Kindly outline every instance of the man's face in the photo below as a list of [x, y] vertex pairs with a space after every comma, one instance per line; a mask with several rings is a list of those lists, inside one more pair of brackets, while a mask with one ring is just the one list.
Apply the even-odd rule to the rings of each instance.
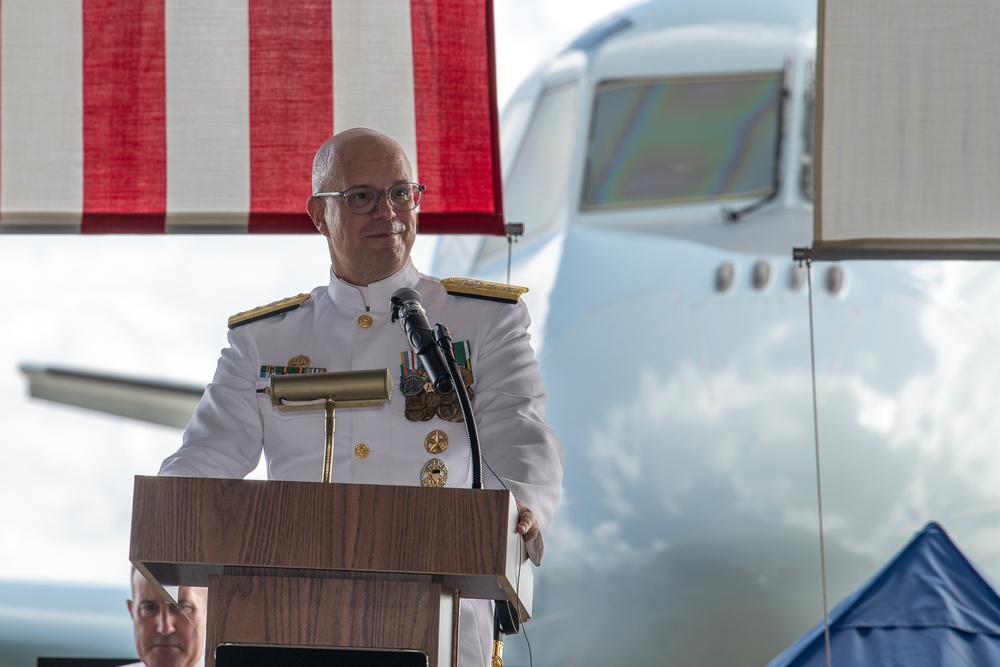
[[204, 651], [207, 603], [207, 588], [179, 587], [177, 606], [169, 605], [140, 574], [136, 574], [133, 581], [133, 600], [128, 601], [128, 608], [133, 618], [137, 651], [141, 660], [149, 667], [189, 667], [201, 660]]
[[[357, 214], [349, 211], [342, 197], [311, 198], [309, 206], [311, 215], [317, 227], [328, 239], [334, 272], [341, 279], [356, 285], [364, 286], [391, 276], [404, 267], [415, 239], [417, 210], [398, 211], [391, 207], [383, 193], [378, 204], [371, 213]], [[411, 180], [411, 169], [404, 153], [394, 145], [370, 140], [366, 142], [355, 141], [338, 150], [336, 161], [327, 190], [342, 191], [365, 184], [383, 192], [395, 184]]]

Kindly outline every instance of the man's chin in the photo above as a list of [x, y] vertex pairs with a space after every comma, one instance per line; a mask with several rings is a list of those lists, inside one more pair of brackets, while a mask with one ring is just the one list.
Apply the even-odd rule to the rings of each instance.
[[180, 647], [176, 645], [167, 645], [166, 644], [152, 646], [143, 657], [143, 661], [147, 667], [173, 667], [178, 664], [178, 660], [184, 655], [184, 650]]

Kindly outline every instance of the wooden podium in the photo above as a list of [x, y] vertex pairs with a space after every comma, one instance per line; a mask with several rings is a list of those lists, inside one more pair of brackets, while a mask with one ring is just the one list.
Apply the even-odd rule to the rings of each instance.
[[464, 598], [510, 600], [524, 622], [530, 618], [532, 581], [522, 541], [515, 531], [518, 514], [514, 498], [508, 491], [198, 478], [136, 476], [134, 488], [130, 560], [162, 593], [165, 586], [205, 586], [209, 588], [206, 667], [215, 667], [217, 646], [301, 647], [423, 652], [430, 667], [456, 666], [459, 599]]

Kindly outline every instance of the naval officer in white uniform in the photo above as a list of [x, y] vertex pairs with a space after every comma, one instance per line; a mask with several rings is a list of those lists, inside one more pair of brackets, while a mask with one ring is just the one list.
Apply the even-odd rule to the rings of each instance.
[[[314, 161], [308, 212], [320, 233], [327, 238], [332, 262], [330, 283], [305, 294], [230, 317], [229, 347], [223, 350], [215, 375], [185, 432], [181, 449], [163, 462], [160, 475], [242, 478], [256, 467], [263, 451], [269, 479], [320, 481], [323, 474], [324, 411], [280, 412], [260, 390], [268, 385], [270, 374], [380, 369], [388, 366], [395, 388], [384, 407], [337, 410], [332, 478], [333, 482], [468, 487], [473, 483], [466, 428], [456, 417], [454, 398], [434, 393], [428, 383], [415, 381], [422, 375], [399, 324], [391, 322], [390, 298], [401, 287], [417, 289], [430, 323], [441, 322], [451, 331], [465, 384], [470, 387], [484, 463], [483, 481], [485, 488], [510, 488], [520, 508], [519, 530], [536, 565], [541, 562], [544, 536], [559, 498], [562, 475], [562, 446], [545, 417], [545, 391], [527, 332], [529, 316], [516, 288], [444, 281], [420, 274], [409, 259], [416, 232], [416, 209], [423, 187], [412, 182], [412, 167], [401, 146], [390, 137], [363, 127], [339, 133], [321, 146]], [[493, 631], [492, 602], [463, 599], [460, 618], [459, 666], [489, 666]]]

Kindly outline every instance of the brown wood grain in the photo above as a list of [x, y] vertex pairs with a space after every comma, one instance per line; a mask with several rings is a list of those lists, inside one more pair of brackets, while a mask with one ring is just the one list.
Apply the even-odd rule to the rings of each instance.
[[[429, 665], [452, 664], [457, 624], [453, 612], [457, 607], [457, 600], [452, 592], [438, 583], [429, 583], [371, 580], [320, 579], [293, 577], [214, 576], [210, 577], [208, 646], [213, 647], [223, 643], [272, 646], [341, 647], [422, 651], [427, 654]], [[206, 667], [214, 667], [214, 655], [206, 655]]]
[[520, 538], [514, 531], [518, 514], [512, 495], [507, 491], [249, 480], [136, 476], [135, 481], [130, 561], [163, 585], [207, 585], [210, 574], [306, 576], [321, 579], [358, 577], [370, 572], [412, 581], [423, 575], [459, 591], [462, 597], [514, 600], [519, 606], [524, 621], [530, 616], [531, 570], [525, 562]]

